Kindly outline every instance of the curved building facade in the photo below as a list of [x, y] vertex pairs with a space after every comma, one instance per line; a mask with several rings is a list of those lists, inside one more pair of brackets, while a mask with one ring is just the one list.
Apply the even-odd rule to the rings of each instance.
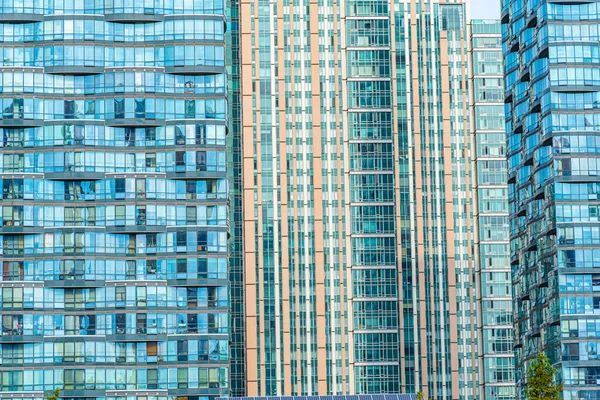
[[228, 220], [228, 185], [226, 167], [227, 79], [224, 48], [226, 26], [224, 1], [72, 1], [5, 1], [0, 1], [0, 178], [2, 189], [0, 240], [1, 282], [0, 390], [3, 397], [42, 398], [45, 391], [61, 388], [61, 398], [98, 398], [207, 399], [229, 395], [229, 311], [227, 242]]
[[506, 95], [505, 100], [508, 158], [511, 247], [511, 261], [513, 272], [516, 381], [518, 398], [525, 398], [528, 367], [539, 351], [544, 352], [558, 371], [557, 378], [564, 384], [563, 399], [568, 400], [579, 399], [600, 400], [600, 358], [598, 354], [598, 339], [600, 335], [600, 228], [598, 216], [600, 193], [600, 114], [597, 109], [600, 96], [600, 54], [598, 48], [600, 20], [600, 1], [569, 2], [505, 0], [502, 9], [502, 21]]

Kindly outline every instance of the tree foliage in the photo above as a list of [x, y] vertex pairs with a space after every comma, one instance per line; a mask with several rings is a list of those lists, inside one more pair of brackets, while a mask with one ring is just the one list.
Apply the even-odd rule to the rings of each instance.
[[47, 392], [45, 396], [46, 400], [59, 400], [60, 398], [60, 388], [55, 388], [51, 395], [49, 392], [48, 394]]
[[535, 360], [529, 365], [526, 391], [527, 391], [527, 400], [560, 400], [563, 387], [562, 383], [558, 385], [554, 383], [554, 377], [557, 371], [551, 364], [547, 356], [541, 351], [537, 356]]
[[426, 400], [423, 392], [420, 391], [416, 393], [416, 396], [417, 400]]

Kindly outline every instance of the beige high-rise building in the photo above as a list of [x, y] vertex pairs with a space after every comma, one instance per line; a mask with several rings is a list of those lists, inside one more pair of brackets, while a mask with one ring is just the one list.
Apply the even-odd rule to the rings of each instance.
[[472, 193], [473, 183], [469, 97], [468, 9], [466, 1], [408, 0], [285, 1], [242, 0], [239, 9], [243, 159], [244, 266], [246, 389], [247, 396], [418, 392], [435, 399], [477, 399], [478, 365]]

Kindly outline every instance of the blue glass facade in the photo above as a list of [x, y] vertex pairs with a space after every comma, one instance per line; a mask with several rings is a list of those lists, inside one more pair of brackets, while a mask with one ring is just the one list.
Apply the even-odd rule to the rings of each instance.
[[226, 170], [227, 76], [225, 69], [225, 6], [223, 1], [54, 1], [0, 1], [0, 180], [2, 188], [0, 246], [2, 261], [0, 308], [2, 331], [0, 338], [0, 390], [32, 398], [43, 397], [43, 392], [61, 388], [61, 398], [115, 398], [124, 389], [132, 397], [207, 399], [229, 395], [228, 183]]
[[[347, 265], [351, 278], [352, 290], [348, 307], [354, 326], [350, 344], [353, 348], [352, 374], [355, 382], [352, 393], [396, 393], [402, 390], [400, 362], [399, 296], [397, 262], [396, 221], [394, 189], [394, 172], [396, 152], [393, 127], [392, 52], [390, 44], [393, 39], [393, 32], [390, 26], [391, 14], [387, 1], [364, 2], [360, 0], [349, 0], [346, 4], [345, 28], [347, 49], [344, 53], [347, 66], [346, 103], [348, 111], [344, 125], [348, 142], [344, 149], [348, 174], [344, 183], [349, 189], [350, 197], [346, 203], [346, 223], [351, 226], [347, 235], [346, 250], [351, 256]], [[382, 188], [378, 195], [374, 194], [373, 185]]]
[[600, 272], [600, 227], [598, 213], [600, 194], [600, 155], [598, 102], [600, 77], [600, 54], [598, 48], [598, 34], [600, 27], [600, 3], [594, 1], [564, 2], [512, 0], [504, 2], [502, 19], [506, 93], [505, 104], [508, 147], [509, 197], [511, 220], [511, 263], [513, 267], [513, 279], [517, 394], [523, 399], [527, 367], [537, 352], [544, 351], [558, 370], [558, 377], [564, 384], [564, 399], [600, 399], [600, 359], [598, 355], [598, 341], [600, 329]]
[[229, 128], [227, 138], [227, 169], [230, 186], [229, 199], [230, 232], [229, 247], [229, 269], [231, 329], [230, 334], [230, 375], [231, 395], [237, 397], [246, 395], [245, 373], [246, 365], [245, 359], [244, 294], [243, 239], [242, 156], [240, 80], [241, 76], [240, 47], [239, 16], [240, 5], [238, 0], [227, 0], [226, 5], [227, 20], [226, 41], [226, 63], [228, 78], [228, 114]]

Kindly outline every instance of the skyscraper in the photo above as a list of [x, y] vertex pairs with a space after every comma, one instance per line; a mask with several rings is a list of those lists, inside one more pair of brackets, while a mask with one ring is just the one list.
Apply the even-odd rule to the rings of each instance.
[[240, 2], [241, 95], [242, 103], [244, 252], [246, 355], [246, 388], [248, 396], [284, 394], [343, 393], [348, 391], [347, 313], [343, 308], [346, 277], [343, 243], [343, 176], [342, 163], [340, 26], [338, 5], [330, 1], [320, 5], [315, 2], [287, 3], [262, 0], [244, 0]]
[[226, 167], [227, 80], [224, 63], [225, 10], [223, 0], [158, 1], [5, 1], [0, 2], [0, 137], [0, 178], [2, 187], [0, 249], [2, 259], [0, 363], [0, 391], [25, 398], [43, 398], [43, 392], [61, 388], [61, 398], [97, 398], [206, 399], [228, 395], [229, 332], [227, 254], [227, 205], [228, 187]]
[[479, 381], [481, 390], [477, 397], [482, 399], [515, 399], [512, 310], [512, 292], [509, 241], [508, 186], [506, 176], [506, 137], [504, 129], [504, 95], [502, 50], [501, 45], [501, 25], [499, 20], [473, 20], [471, 24], [472, 64], [471, 98], [474, 168], [477, 177], [474, 181], [474, 205], [475, 239], [478, 341], [479, 349]]
[[241, 106], [240, 87], [240, 75], [241, 69], [240, 56], [239, 13], [239, 0], [226, 0], [227, 23], [226, 40], [226, 63], [228, 78], [228, 124], [227, 147], [227, 168], [229, 184], [229, 224], [230, 228], [229, 249], [230, 314], [230, 374], [231, 396], [242, 397], [246, 395], [245, 375], [246, 367], [245, 356], [244, 299], [243, 239], [242, 168]]
[[600, 228], [598, 213], [600, 194], [600, 135], [600, 116], [598, 109], [600, 74], [600, 56], [597, 42], [599, 38], [600, 5], [597, 1], [565, 2], [504, 0], [502, 11], [503, 46], [505, 63], [506, 105], [506, 130], [508, 137], [508, 159], [511, 244], [511, 262], [513, 269], [513, 280], [517, 393], [523, 398], [527, 367], [538, 351], [544, 351], [559, 372], [558, 376], [564, 383], [564, 399], [599, 399], [600, 360], [598, 354], [598, 338], [600, 330], [600, 274], [596, 273], [600, 263]]
[[242, 0], [240, 6], [241, 96], [242, 101], [245, 335], [247, 395], [298, 395], [424, 391], [425, 396], [438, 399], [468, 399], [477, 397], [478, 373], [476, 294], [472, 192], [473, 188], [469, 94], [469, 63], [466, 3], [406, 0], [396, 3], [358, 0], [297, 2]]

